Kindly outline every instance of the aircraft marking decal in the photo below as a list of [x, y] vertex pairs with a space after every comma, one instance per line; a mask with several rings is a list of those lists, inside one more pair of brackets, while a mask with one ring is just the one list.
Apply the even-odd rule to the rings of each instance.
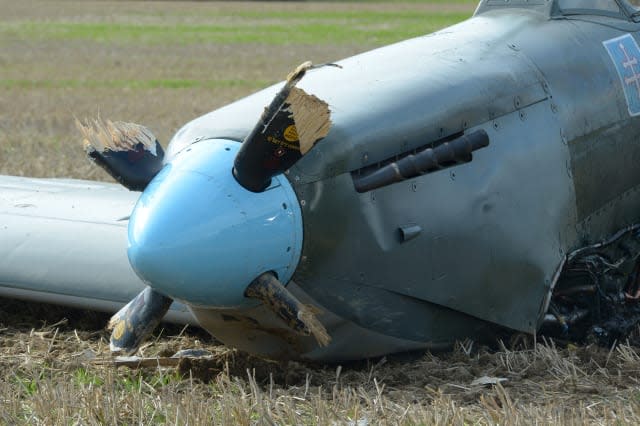
[[630, 34], [604, 41], [603, 44], [607, 50], [615, 66], [624, 90], [629, 112], [631, 116], [635, 116], [640, 115], [640, 49], [636, 41]]

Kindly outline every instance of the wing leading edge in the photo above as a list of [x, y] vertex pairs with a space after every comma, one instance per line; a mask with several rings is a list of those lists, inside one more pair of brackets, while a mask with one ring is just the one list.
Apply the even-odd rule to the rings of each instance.
[[[0, 296], [39, 302], [51, 303], [115, 313], [145, 287], [130, 267], [127, 257], [127, 231], [128, 217], [139, 195], [114, 184], [78, 180], [25, 178], [0, 175]], [[184, 305], [174, 302], [165, 319], [173, 322], [196, 324], [195, 319]]]

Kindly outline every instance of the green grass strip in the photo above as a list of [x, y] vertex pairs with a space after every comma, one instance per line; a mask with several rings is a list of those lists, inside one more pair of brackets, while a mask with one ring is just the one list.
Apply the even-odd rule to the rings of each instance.
[[298, 20], [283, 19], [280, 23], [256, 14], [256, 20], [232, 18], [227, 22], [213, 22], [209, 24], [189, 24], [175, 23], [166, 25], [141, 23], [81, 23], [59, 22], [22, 22], [0, 23], [0, 39], [11, 40], [76, 40], [106, 43], [173, 44], [177, 45], [206, 43], [245, 44], [250, 43], [274, 45], [301, 44], [347, 44], [352, 43], [381, 45], [429, 33], [467, 18], [470, 13], [459, 13], [401, 14], [405, 18], [395, 18], [386, 14], [378, 14], [363, 18], [358, 14], [344, 16], [334, 18], [334, 14], [323, 12]]

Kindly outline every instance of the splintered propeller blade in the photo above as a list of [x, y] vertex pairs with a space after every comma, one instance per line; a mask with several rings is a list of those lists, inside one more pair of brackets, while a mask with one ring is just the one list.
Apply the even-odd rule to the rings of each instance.
[[265, 109], [259, 121], [244, 142], [235, 159], [233, 173], [239, 183], [245, 188], [254, 192], [260, 192], [268, 187], [272, 177], [290, 168], [320, 140], [327, 135], [331, 126], [330, 112], [328, 103], [294, 86], [303, 78], [307, 71], [315, 67], [309, 62], [305, 62], [288, 76], [284, 86]]
[[332, 341], [324, 326], [318, 319], [314, 307], [302, 304], [294, 295], [289, 292], [271, 272], [265, 272], [258, 277], [245, 289], [245, 296], [261, 301], [265, 307], [271, 310], [278, 316], [294, 331], [302, 335], [313, 335], [319, 346], [326, 347]]
[[144, 339], [150, 335], [160, 322], [167, 312], [172, 303], [172, 299], [161, 294], [150, 287], [147, 287], [112, 317], [107, 327], [112, 331], [110, 342], [110, 350], [115, 353], [121, 353], [129, 355], [135, 353]]
[[103, 121], [99, 119], [82, 123], [76, 119], [76, 126], [83, 136], [83, 144], [88, 157], [129, 190], [142, 191], [161, 169], [163, 167], [164, 151], [151, 131], [145, 127], [134, 123]]

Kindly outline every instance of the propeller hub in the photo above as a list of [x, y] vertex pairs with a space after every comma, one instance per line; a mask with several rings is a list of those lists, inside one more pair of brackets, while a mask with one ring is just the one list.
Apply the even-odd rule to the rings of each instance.
[[129, 221], [129, 260], [134, 270], [146, 284], [166, 295], [195, 306], [206, 307], [236, 307], [258, 303], [244, 296], [245, 288], [260, 274], [272, 270], [284, 284], [289, 281], [299, 261], [302, 243], [302, 218], [298, 200], [288, 180], [281, 174], [274, 177], [269, 187], [262, 192], [252, 192], [245, 189], [237, 182], [232, 173], [233, 162], [241, 144], [223, 139], [210, 139], [198, 142], [181, 151], [149, 184], [138, 201]]

